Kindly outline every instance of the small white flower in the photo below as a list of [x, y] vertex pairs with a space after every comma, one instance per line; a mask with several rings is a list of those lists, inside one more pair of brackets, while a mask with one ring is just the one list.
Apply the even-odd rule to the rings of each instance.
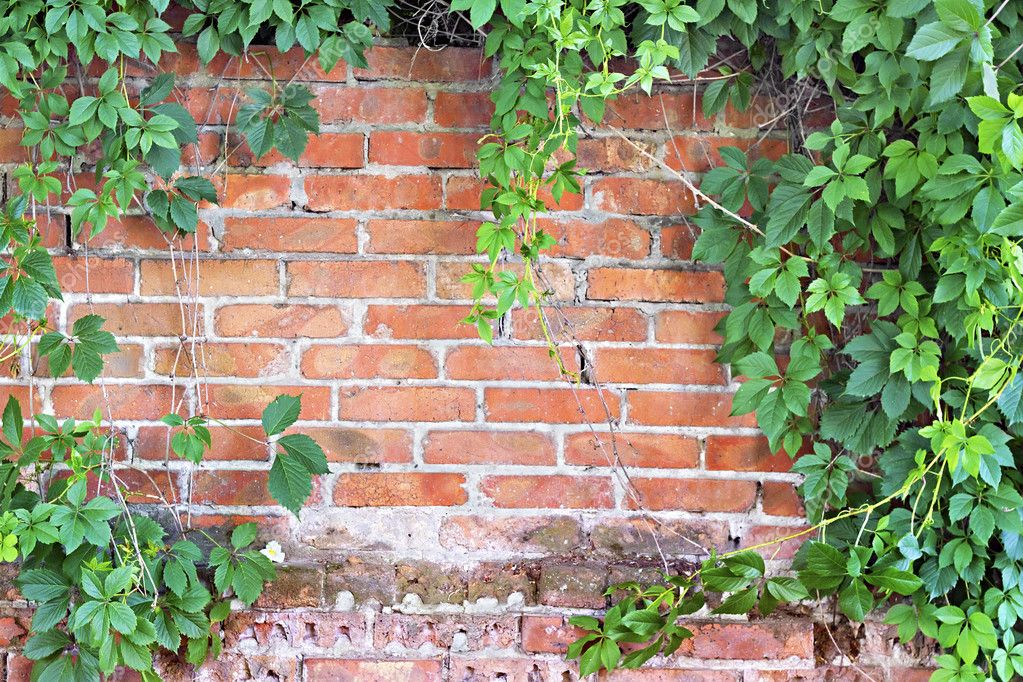
[[260, 550], [260, 553], [267, 557], [272, 563], [284, 563], [285, 555], [282, 549], [280, 543], [276, 541], [269, 541], [264, 549]]

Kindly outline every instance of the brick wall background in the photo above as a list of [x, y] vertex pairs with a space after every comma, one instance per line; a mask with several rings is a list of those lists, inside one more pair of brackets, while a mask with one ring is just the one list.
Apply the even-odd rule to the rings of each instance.
[[[61, 330], [91, 311], [104, 316], [124, 349], [110, 364], [102, 387], [35, 377], [30, 390], [37, 407], [61, 415], [88, 416], [99, 406], [125, 425], [123, 477], [170, 501], [189, 523], [215, 533], [229, 521], [258, 520], [263, 539], [281, 541], [289, 564], [253, 610], [234, 614], [226, 631], [227, 653], [196, 675], [201, 680], [574, 680], [575, 670], [561, 655], [572, 636], [565, 615], [604, 607], [609, 583], [659, 575], [658, 547], [676, 568], [703, 546], [730, 550], [789, 533], [803, 524], [787, 456], [770, 453], [750, 417], [730, 418], [731, 376], [713, 361], [723, 294], [722, 275], [691, 263], [693, 199], [681, 185], [606, 128], [579, 142], [580, 165], [591, 169], [582, 196], [567, 196], [543, 225], [561, 241], [546, 268], [552, 291], [575, 330], [562, 355], [586, 380], [575, 390], [558, 378], [531, 311], [515, 310], [499, 324], [492, 348], [459, 323], [471, 295], [460, 279], [473, 262], [481, 183], [474, 170], [474, 149], [489, 120], [493, 67], [472, 49], [429, 51], [379, 45], [369, 53], [370, 69], [340, 67], [325, 75], [297, 53], [262, 52], [278, 78], [311, 81], [323, 127], [299, 162], [253, 157], [225, 124], [238, 108], [238, 93], [264, 74], [251, 60], [219, 60], [204, 70], [183, 44], [181, 55], [165, 65], [180, 74], [180, 98], [202, 124], [201, 144], [185, 158], [222, 187], [222, 206], [204, 210], [198, 237], [172, 250], [144, 216], [128, 218], [87, 243], [71, 242], [61, 210], [40, 218], [57, 259], [67, 300], [51, 312]], [[807, 612], [793, 611], [767, 620], [719, 619], [694, 626], [698, 634], [673, 657], [612, 679], [730, 681], [856, 678]], [[266, 492], [268, 452], [223, 428], [214, 428], [214, 452], [197, 468], [167, 456], [167, 432], [156, 420], [178, 404], [253, 429], [265, 404], [280, 391], [304, 396], [301, 428], [323, 444], [332, 466], [298, 520], [272, 504]], [[773, 116], [768, 103], [706, 121], [692, 84], [611, 103], [608, 120], [669, 166], [698, 174], [718, 161], [717, 147], [734, 143], [775, 157], [786, 149], [785, 138], [762, 137], [754, 116]], [[875, 679], [911, 680], [909, 653], [890, 654], [891, 631], [870, 624], [862, 631], [836, 631]], [[607, 410], [621, 430], [620, 452], [646, 514], [590, 433], [608, 431], [593, 380], [602, 381]], [[0, 643], [15, 652], [26, 631], [23, 604], [14, 600], [0, 624]], [[20, 134], [8, 103], [0, 140], [9, 194]], [[26, 679], [26, 661], [11, 652], [8, 679]], [[10, 378], [5, 388], [27, 401], [30, 381]], [[769, 550], [766, 558], [783, 563], [795, 545]], [[191, 675], [168, 662], [168, 680]], [[205, 378], [198, 386], [190, 377], [194, 365]]]

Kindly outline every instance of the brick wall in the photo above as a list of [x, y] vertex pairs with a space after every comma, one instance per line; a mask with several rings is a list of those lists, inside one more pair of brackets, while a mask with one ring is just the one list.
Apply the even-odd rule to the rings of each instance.
[[[32, 389], [37, 406], [61, 415], [88, 416], [99, 406], [125, 424], [125, 475], [148, 493], [191, 504], [190, 523], [217, 533], [228, 521], [259, 520], [264, 539], [282, 542], [289, 565], [254, 608], [229, 620], [226, 654], [198, 675], [208, 680], [572, 680], [576, 675], [561, 655], [572, 636], [565, 615], [604, 607], [606, 585], [630, 578], [658, 578], [660, 550], [676, 568], [699, 553], [696, 545], [731, 550], [789, 533], [803, 524], [787, 456], [769, 453], [750, 416], [730, 418], [731, 375], [713, 362], [723, 295], [722, 275], [691, 263], [693, 198], [638, 151], [603, 129], [579, 143], [580, 163], [591, 170], [582, 196], [567, 196], [543, 226], [562, 240], [546, 267], [551, 289], [574, 331], [562, 356], [588, 380], [576, 389], [559, 380], [531, 311], [515, 310], [501, 322], [491, 348], [458, 322], [467, 312], [469, 289], [459, 280], [472, 264], [481, 184], [474, 171], [474, 148], [488, 120], [492, 69], [475, 51], [374, 48], [368, 69], [305, 67], [297, 79], [311, 81], [324, 129], [297, 163], [253, 157], [224, 124], [238, 107], [237, 92], [263, 73], [250, 62], [219, 61], [203, 71], [185, 45], [169, 66], [181, 75], [183, 100], [203, 126], [199, 148], [185, 156], [222, 188], [222, 206], [203, 211], [199, 236], [172, 250], [143, 216], [112, 225], [88, 244], [68, 242], [63, 214], [41, 218], [68, 294], [51, 315], [62, 330], [84, 313], [102, 314], [122, 345], [101, 387], [37, 378]], [[702, 680], [844, 679], [829, 640], [803, 611], [760, 621], [706, 621], [676, 656], [615, 680]], [[272, 504], [265, 490], [268, 452], [224, 428], [214, 428], [215, 449], [201, 467], [166, 460], [167, 434], [155, 420], [178, 403], [250, 430], [268, 400], [279, 392], [303, 393], [302, 427], [324, 446], [332, 466], [298, 520]], [[721, 144], [757, 145], [756, 120], [733, 112], [706, 121], [691, 86], [613, 102], [608, 119], [667, 165], [700, 173], [716, 162]], [[608, 431], [594, 379], [603, 382], [603, 402], [620, 429], [619, 451], [637, 495], [594, 442], [591, 430]], [[907, 654], [860, 658], [876, 679], [909, 679]], [[26, 614], [17, 610], [0, 622], [0, 646], [23, 642]], [[864, 635], [871, 651], [885, 651], [891, 632], [872, 624], [863, 631], [837, 633], [851, 642]], [[289, 79], [304, 62], [300, 54], [273, 57], [276, 77]], [[16, 162], [18, 129], [0, 129], [0, 154]], [[760, 141], [760, 152], [774, 156], [785, 151], [784, 138]], [[23, 679], [25, 660], [11, 654], [9, 679]], [[8, 389], [27, 399], [27, 381], [11, 381]], [[198, 388], [190, 378], [194, 365], [206, 378]], [[782, 562], [795, 546], [767, 555]], [[187, 676], [168, 663], [167, 679]]]

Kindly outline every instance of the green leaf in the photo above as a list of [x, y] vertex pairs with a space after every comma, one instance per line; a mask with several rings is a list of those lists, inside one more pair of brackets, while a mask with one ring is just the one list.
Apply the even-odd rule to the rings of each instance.
[[963, 39], [962, 33], [946, 26], [939, 21], [922, 26], [914, 36], [906, 51], [907, 56], [924, 61], [934, 61], [946, 55], [954, 49]]
[[839, 608], [847, 617], [854, 621], [861, 622], [873, 608], [874, 604], [873, 597], [864, 582], [859, 579], [855, 579], [839, 592]]
[[310, 473], [317, 474], [325, 474], [329, 472], [325, 455], [321, 447], [310, 437], [304, 434], [293, 434], [280, 438], [276, 443], [285, 450], [288, 456], [299, 460]]
[[265, 408], [262, 417], [262, 425], [264, 432], [267, 436], [272, 436], [282, 432], [296, 422], [299, 416], [301, 408], [301, 393], [299, 396], [279, 395]]
[[304, 462], [290, 456], [278, 455], [274, 460], [269, 475], [268, 487], [271, 494], [281, 505], [298, 515], [301, 508], [311, 494], [311, 474]]

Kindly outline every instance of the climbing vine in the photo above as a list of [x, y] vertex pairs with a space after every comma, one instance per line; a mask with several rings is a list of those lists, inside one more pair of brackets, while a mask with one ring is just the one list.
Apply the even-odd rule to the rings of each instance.
[[[486, 34], [485, 51], [500, 67], [491, 132], [479, 149], [480, 172], [490, 183], [480, 206], [495, 216], [476, 235], [487, 262], [466, 274], [478, 299], [466, 321], [491, 341], [492, 323], [516, 305], [535, 308], [555, 362], [570, 381], [544, 310], [543, 252], [556, 244], [537, 219], [566, 193], [581, 191], [574, 154], [580, 134], [604, 119], [607, 101], [676, 80], [701, 86], [703, 115], [756, 106], [754, 73], [784, 109], [768, 121], [789, 130], [791, 152], [774, 163], [730, 148], [698, 187], [686, 173], [668, 170], [698, 199], [696, 259], [722, 267], [728, 287], [720, 359], [745, 378], [734, 399], [735, 414], [753, 413], [773, 448], [788, 451], [799, 473], [812, 527], [764, 546], [707, 557], [698, 569], [655, 586], [617, 585], [625, 594], [604, 616], [573, 619], [587, 633], [568, 650], [584, 672], [640, 665], [659, 653], [672, 653], [691, 634], [677, 619], [705, 608], [707, 592], [725, 594], [714, 613], [771, 613], [783, 603], [834, 595], [843, 614], [856, 621], [881, 608], [904, 641], [922, 633], [944, 647], [936, 680], [1009, 679], [1022, 673], [1023, 496], [1016, 462], [1023, 430], [1020, 322], [1023, 317], [1023, 98], [1020, 94], [1021, 9], [1008, 0], [669, 0], [453, 0], [450, 9]], [[103, 356], [117, 348], [98, 315], [82, 317], [67, 334], [48, 328], [45, 308], [62, 293], [34, 219], [41, 208], [67, 203], [74, 237], [86, 240], [126, 213], [146, 213], [173, 245], [197, 230], [200, 204], [219, 199], [211, 179], [182, 165], [182, 149], [199, 141], [197, 123], [177, 98], [174, 75], [158, 70], [162, 55], [175, 51], [167, 0], [0, 0], [0, 83], [17, 102], [31, 159], [13, 174], [20, 192], [2, 208], [5, 273], [0, 280], [0, 306], [15, 322], [0, 353], [7, 360], [31, 349], [53, 375], [102, 382]], [[29, 433], [19, 402], [11, 398], [2, 415], [0, 560], [22, 559], [19, 586], [37, 608], [26, 650], [41, 680], [91, 680], [127, 665], [153, 680], [152, 652], [161, 646], [199, 663], [221, 646], [215, 625], [227, 617], [231, 595], [251, 604], [273, 574], [272, 553], [254, 550], [255, 528], [247, 523], [220, 541], [179, 525], [174, 534], [129, 507], [133, 494], [113, 466], [117, 435], [102, 412], [83, 422], [30, 413], [37, 429]], [[183, 3], [182, 35], [195, 39], [200, 61], [247, 57], [250, 43], [297, 47], [327, 72], [341, 60], [361, 67], [375, 31], [387, 32], [390, 19], [387, 0], [197, 0]], [[257, 157], [274, 149], [296, 159], [320, 125], [306, 87], [276, 79], [267, 63], [268, 89], [251, 88], [233, 123]], [[326, 463], [322, 450], [306, 435], [280, 435], [299, 418], [299, 399], [281, 395], [263, 413], [264, 437], [277, 445], [268, 485], [274, 498], [297, 514]], [[196, 464], [212, 446], [207, 413], [166, 415], [172, 452]], [[805, 538], [790, 573], [768, 565], [758, 550]], [[830, 99], [835, 120], [825, 129], [809, 131], [801, 113], [816, 99]], [[72, 170], [86, 158], [95, 168], [95, 183], [77, 188]]]
[[[724, 163], [695, 184], [686, 174], [664, 168], [698, 199], [696, 260], [723, 267], [730, 311], [718, 328], [725, 340], [718, 357], [744, 379], [733, 400], [733, 414], [754, 413], [772, 448], [793, 456], [812, 527], [757, 547], [707, 557], [692, 574], [669, 576], [663, 586], [625, 584], [608, 591], [627, 594], [601, 619], [577, 616], [572, 622], [587, 632], [568, 650], [583, 672], [637, 666], [659, 653], [670, 654], [691, 634], [677, 619], [705, 608], [707, 593], [724, 593], [714, 614], [772, 613], [781, 603], [835, 595], [842, 614], [857, 622], [879, 608], [905, 642], [921, 632], [944, 648], [935, 680], [1011, 679], [1023, 673], [1021, 565], [1023, 530], [1018, 459], [1023, 428], [1020, 321], [1023, 317], [1023, 145], [1020, 58], [1023, 34], [1019, 4], [997, 0], [699, 0], [691, 5], [675, 0], [501, 3], [498, 17], [495, 2], [455, 2], [477, 26], [491, 22], [485, 52], [498, 58], [503, 77], [495, 93], [494, 137], [479, 152], [481, 172], [492, 183], [482, 202], [496, 219], [480, 228], [478, 248], [491, 262], [467, 275], [480, 297], [470, 318], [488, 339], [488, 323], [516, 304], [536, 306], [542, 322], [545, 293], [532, 272], [553, 239], [537, 227], [537, 216], [566, 191], [578, 192], [579, 168], [562, 150], [574, 151], [581, 131], [604, 118], [605, 103], [634, 88], [646, 92], [663, 81], [703, 82], [703, 115], [751, 106], [752, 73], [772, 86], [765, 95], [781, 102], [782, 112], [762, 118], [789, 128], [791, 151], [774, 163], [733, 148], [720, 150]], [[834, 121], [825, 129], [808, 131], [802, 115], [817, 98], [831, 98]], [[803, 539], [790, 572], [770, 569], [764, 561], [782, 542]], [[525, 275], [508, 272], [501, 254], [517, 252], [526, 265]], [[715, 62], [728, 42], [745, 48]], [[550, 329], [541, 322], [556, 359]]]

